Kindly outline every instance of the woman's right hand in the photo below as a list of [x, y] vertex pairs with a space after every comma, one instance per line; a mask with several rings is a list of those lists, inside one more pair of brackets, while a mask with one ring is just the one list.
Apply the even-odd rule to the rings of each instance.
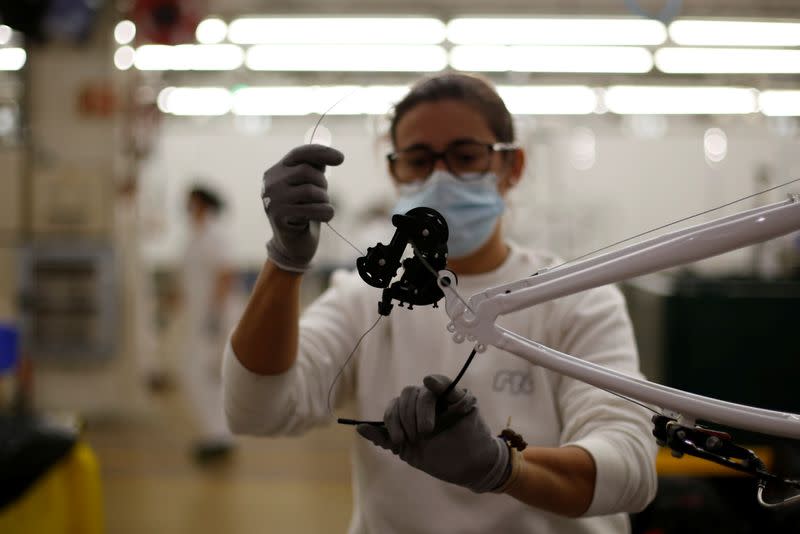
[[284, 271], [303, 272], [307, 270], [318, 246], [320, 223], [330, 221], [335, 213], [327, 193], [327, 181], [324, 175], [326, 165], [337, 166], [343, 162], [344, 156], [340, 151], [323, 145], [307, 144], [295, 148], [264, 173], [261, 195], [265, 211], [274, 234], [267, 244], [268, 258]]
[[400, 396], [391, 401], [384, 414], [384, 426], [361, 424], [356, 427], [358, 434], [380, 447], [389, 450], [413, 467], [441, 480], [465, 487], [477, 493], [493, 491], [502, 486], [511, 474], [511, 451], [502, 439], [493, 435], [479, 412], [475, 396], [467, 390], [458, 387], [448, 392], [451, 379], [442, 375], [430, 375], [423, 378], [424, 387], [414, 386], [405, 387]]

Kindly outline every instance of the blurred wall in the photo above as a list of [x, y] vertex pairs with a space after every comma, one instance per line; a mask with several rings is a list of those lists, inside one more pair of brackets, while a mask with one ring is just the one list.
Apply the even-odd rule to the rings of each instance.
[[[609, 114], [580, 117], [519, 117], [519, 138], [528, 151], [528, 175], [510, 200], [509, 224], [517, 241], [547, 247], [567, 257], [573, 257], [665, 223], [747, 195], [800, 174], [800, 155], [794, 118], [782, 123], [762, 116], [728, 117], [623, 117]], [[197, 176], [221, 189], [232, 207], [229, 216], [237, 259], [242, 266], [259, 267], [265, 256], [263, 247], [269, 231], [258, 196], [262, 173], [289, 149], [303, 142], [317, 117], [251, 119], [229, 117], [209, 119], [166, 116], [152, 156], [144, 168], [144, 204], [164, 219], [166, 231], [147, 244], [148, 260], [159, 265], [172, 265], [180, 256], [184, 224], [184, 192]], [[332, 144], [347, 155], [343, 166], [329, 170], [330, 190], [339, 210], [332, 224], [362, 248], [374, 244], [372, 235], [359, 242], [360, 230], [365, 222], [359, 215], [371, 204], [391, 203], [392, 191], [383, 159], [389, 148], [380, 138], [386, 121], [375, 117], [328, 117], [322, 123], [331, 132]], [[742, 271], [752, 265], [752, 252], [745, 250], [703, 262], [699, 268], [714, 272]], [[713, 127], [722, 129], [727, 137], [727, 155], [720, 163], [708, 163], [704, 151], [704, 132]], [[336, 263], [353, 256], [347, 245], [323, 228], [323, 244], [318, 261]], [[738, 210], [785, 198], [786, 189], [735, 205]]]
[[18, 249], [16, 235], [19, 230], [21, 215], [18, 199], [20, 194], [21, 180], [20, 172], [21, 160], [20, 150], [9, 148], [0, 149], [0, 168], [3, 172], [3, 176], [0, 182], [0, 321], [16, 318], [16, 265]]
[[[34, 398], [37, 407], [47, 410], [72, 410], [88, 416], [139, 412], [147, 405], [131, 333], [136, 329], [130, 316], [131, 294], [125, 294], [121, 270], [114, 266], [114, 259], [120, 257], [120, 246], [114, 233], [116, 193], [122, 148], [118, 138], [121, 118], [116, 111], [120, 103], [113, 94], [114, 73], [107, 28], [98, 28], [96, 41], [81, 47], [56, 43], [30, 48], [27, 67], [27, 101], [30, 154], [30, 226], [26, 248], [30, 249], [30, 258], [47, 257], [51, 263], [68, 273], [72, 261], [92, 268], [83, 286], [65, 277], [62, 285], [92, 304], [86, 310], [71, 310], [70, 300], [58, 301], [59, 318], [72, 319], [86, 326], [87, 336], [74, 340], [61, 330], [58, 321], [48, 325], [48, 318], [25, 319], [29, 325], [47, 325], [55, 338], [69, 340], [60, 346], [43, 333], [41, 347], [32, 341], [37, 328], [31, 326], [26, 346], [36, 364]], [[19, 275], [28, 281], [27, 293], [39, 295], [33, 289], [51, 287], [38, 277], [32, 258]], [[42, 289], [40, 297], [57, 299]]]

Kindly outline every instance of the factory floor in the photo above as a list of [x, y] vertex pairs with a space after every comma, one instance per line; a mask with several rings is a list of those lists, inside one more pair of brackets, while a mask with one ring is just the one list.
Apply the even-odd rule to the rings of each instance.
[[225, 534], [346, 532], [351, 509], [349, 446], [352, 439], [352, 429], [330, 427], [315, 431], [301, 438], [269, 439], [241, 438], [233, 456], [213, 465], [197, 466], [189, 455], [193, 431], [180, 390], [172, 389], [154, 396], [151, 404], [144, 413], [123, 419], [87, 421], [85, 438], [98, 457], [102, 480], [106, 534]]

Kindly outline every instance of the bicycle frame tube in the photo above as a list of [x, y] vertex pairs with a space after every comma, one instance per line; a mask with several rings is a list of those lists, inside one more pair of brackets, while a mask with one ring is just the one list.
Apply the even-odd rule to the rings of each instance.
[[800, 195], [791, 195], [788, 200], [725, 217], [664, 235], [594, 258], [489, 289], [475, 295], [465, 303], [458, 294], [454, 283], [442, 283], [443, 279], [456, 280], [449, 271], [440, 271], [440, 286], [445, 294], [447, 315], [453, 320], [448, 327], [457, 343], [466, 339], [505, 350], [536, 364], [607, 390], [659, 406], [692, 419], [702, 419], [772, 435], [800, 439], [800, 415], [755, 408], [697, 395], [632, 377], [557, 351], [499, 327], [495, 323], [498, 316], [534, 306], [543, 302], [589, 289], [706, 258], [783, 235], [800, 229]]

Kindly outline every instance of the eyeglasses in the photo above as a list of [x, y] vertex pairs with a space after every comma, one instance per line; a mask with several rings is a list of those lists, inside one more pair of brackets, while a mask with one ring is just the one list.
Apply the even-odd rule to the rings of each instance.
[[425, 147], [414, 147], [388, 154], [387, 157], [393, 177], [400, 183], [409, 183], [425, 180], [432, 172], [438, 159], [443, 160], [448, 170], [455, 176], [464, 181], [479, 179], [482, 175], [488, 172], [491, 166], [491, 157], [494, 152], [504, 152], [518, 150], [518, 146], [512, 143], [482, 143], [475, 141], [456, 141], [446, 147], [444, 151], [437, 152]]

